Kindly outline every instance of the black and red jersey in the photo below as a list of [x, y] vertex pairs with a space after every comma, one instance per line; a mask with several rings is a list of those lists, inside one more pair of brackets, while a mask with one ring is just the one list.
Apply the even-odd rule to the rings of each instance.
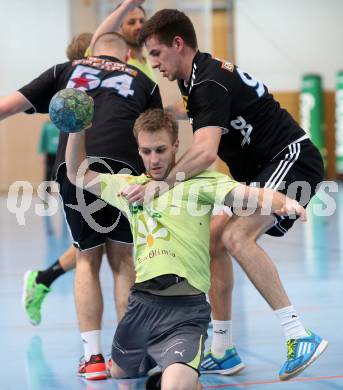
[[[34, 109], [28, 112], [47, 113], [50, 101], [55, 93], [64, 88], [75, 88], [83, 90], [93, 97], [95, 107], [92, 127], [86, 130], [86, 151], [88, 156], [103, 157], [123, 162], [131, 166], [136, 174], [144, 173], [144, 166], [138, 152], [137, 144], [133, 134], [133, 126], [136, 119], [141, 113], [150, 108], [162, 108], [162, 102], [158, 86], [149, 78], [135, 67], [126, 64], [113, 57], [100, 56], [59, 64], [49, 69], [25, 86], [19, 90], [32, 105]], [[65, 150], [68, 138], [68, 134], [61, 132], [54, 173], [65, 160]]]
[[268, 91], [267, 87], [236, 66], [229, 62], [217, 59], [206, 53], [197, 52], [193, 62], [192, 73], [190, 79], [186, 81], [180, 79], [179, 86], [194, 132], [205, 127], [221, 127], [223, 131], [218, 152], [219, 157], [227, 163], [234, 178], [240, 181], [249, 181], [254, 175], [259, 166], [263, 165], [294, 140], [308, 137], [287, 111], [281, 108], [279, 104]]

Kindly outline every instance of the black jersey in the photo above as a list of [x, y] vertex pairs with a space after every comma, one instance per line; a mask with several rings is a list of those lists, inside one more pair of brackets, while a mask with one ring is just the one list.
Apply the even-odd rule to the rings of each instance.
[[282, 109], [279, 104], [268, 91], [267, 87], [231, 63], [213, 58], [209, 54], [198, 52], [193, 61], [192, 73], [189, 82], [179, 81], [179, 86], [194, 132], [203, 127], [221, 127], [223, 131], [218, 152], [219, 157], [227, 163], [234, 178], [240, 181], [248, 181], [255, 175], [256, 169], [271, 159], [286, 146], [293, 141], [302, 137], [306, 137], [305, 133], [286, 110]]
[[[138, 152], [137, 144], [133, 134], [133, 126], [136, 119], [141, 113], [150, 108], [162, 108], [162, 102], [158, 86], [143, 73], [136, 68], [126, 64], [113, 57], [99, 56], [56, 65], [19, 90], [34, 107], [29, 113], [38, 112], [47, 114], [50, 100], [56, 92], [64, 88], [75, 88], [83, 90], [93, 97], [95, 106], [92, 127], [86, 130], [86, 152], [88, 156], [104, 157], [123, 162], [127, 164], [134, 169], [134, 173], [139, 174], [144, 171], [144, 166]], [[54, 173], [65, 160], [65, 152], [68, 134], [61, 132], [57, 154]]]

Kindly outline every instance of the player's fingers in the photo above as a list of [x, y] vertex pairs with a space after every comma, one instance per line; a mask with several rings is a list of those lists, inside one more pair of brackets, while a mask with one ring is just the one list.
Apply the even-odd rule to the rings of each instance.
[[138, 189], [141, 186], [137, 185], [129, 185], [125, 187], [124, 187], [121, 192], [122, 195], [127, 198], [133, 196], [137, 193]]
[[130, 203], [140, 203], [138, 204], [142, 203], [141, 200], [141, 196], [136, 194], [130, 194], [126, 196], [127, 201]]
[[307, 220], [307, 214], [305, 209], [301, 206], [299, 206], [299, 209], [297, 213], [299, 215], [299, 219], [304, 222], [308, 221]]
[[142, 204], [144, 200], [144, 192], [142, 192], [142, 189], [135, 189], [135, 190], [125, 196], [129, 203], [135, 203]]
[[286, 211], [285, 207], [281, 207], [283, 208], [274, 211], [274, 213], [280, 216], [284, 216], [287, 215], [287, 209]]
[[126, 186], [121, 190], [120, 194], [125, 197], [126, 197], [126, 196], [130, 190], [130, 187], [132, 186]]

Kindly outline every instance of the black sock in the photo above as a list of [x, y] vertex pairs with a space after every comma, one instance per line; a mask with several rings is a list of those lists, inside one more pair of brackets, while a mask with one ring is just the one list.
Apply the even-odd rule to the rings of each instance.
[[36, 283], [44, 284], [46, 287], [50, 287], [51, 284], [60, 276], [65, 273], [65, 272], [61, 266], [59, 259], [57, 261], [44, 271], [38, 271], [38, 274], [36, 278]]

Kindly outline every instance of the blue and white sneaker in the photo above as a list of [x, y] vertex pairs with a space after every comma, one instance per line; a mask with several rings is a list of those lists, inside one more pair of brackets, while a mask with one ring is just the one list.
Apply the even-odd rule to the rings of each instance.
[[203, 374], [211, 374], [232, 375], [237, 373], [245, 368], [245, 367], [240, 358], [234, 346], [226, 350], [224, 356], [220, 358], [215, 357], [210, 350], [207, 354], [206, 354], [200, 368], [200, 372]]
[[324, 340], [319, 336], [308, 330], [307, 332], [310, 336], [295, 339], [287, 340], [287, 359], [281, 369], [279, 373], [280, 380], [288, 380], [294, 377], [299, 374], [304, 370], [318, 358], [326, 349], [328, 345], [328, 341]]

